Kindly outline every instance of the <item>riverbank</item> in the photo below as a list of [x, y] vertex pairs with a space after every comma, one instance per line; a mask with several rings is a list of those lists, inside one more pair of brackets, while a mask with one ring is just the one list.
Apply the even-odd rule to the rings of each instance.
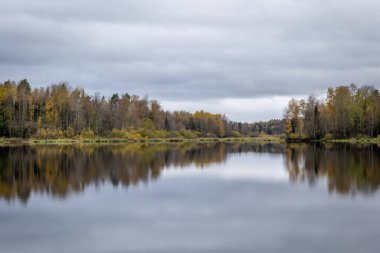
[[296, 139], [286, 139], [285, 142], [288, 143], [339, 143], [358, 144], [375, 144], [380, 145], [380, 137], [376, 137], [378, 138], [360, 138], [340, 139], [328, 139], [314, 140], [306, 139], [308, 140]]
[[283, 143], [286, 141], [280, 137], [274, 136], [265, 136], [261, 137], [241, 137], [219, 138], [196, 138], [192, 139], [180, 138], [166, 138], [144, 139], [133, 139], [111, 138], [86, 138], [64, 139], [37, 139], [29, 138], [31, 139], [13, 138], [0, 138], [0, 144], [4, 145], [9, 144], [68, 144], [89, 143], [87, 144], [105, 143], [103, 144], [111, 143], [109, 144], [116, 143], [172, 143], [191, 142], [196, 143], [219, 142], [244, 142], [267, 143]]
[[344, 139], [328, 140], [324, 142], [342, 143], [362, 144], [380, 144], [380, 136], [379, 136], [375, 138], [356, 138]]

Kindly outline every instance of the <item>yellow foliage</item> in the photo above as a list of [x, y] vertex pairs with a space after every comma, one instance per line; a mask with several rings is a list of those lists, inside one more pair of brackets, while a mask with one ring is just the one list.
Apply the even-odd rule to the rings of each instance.
[[96, 137], [93, 131], [94, 130], [92, 130], [88, 128], [83, 130], [82, 130], [80, 134], [80, 137], [83, 138], [87, 139], [91, 139]]
[[33, 136], [34, 138], [41, 139], [57, 139], [64, 138], [65, 136], [62, 130], [58, 130], [50, 129], [40, 128], [42, 129], [39, 129], [37, 134]]

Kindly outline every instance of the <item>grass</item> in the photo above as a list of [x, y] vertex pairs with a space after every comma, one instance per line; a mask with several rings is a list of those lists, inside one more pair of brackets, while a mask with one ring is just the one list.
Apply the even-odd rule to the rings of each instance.
[[65, 139], [38, 139], [4, 138], [0, 138], [0, 144], [66, 144], [89, 143], [149, 143], [174, 143], [183, 142], [198, 143], [221, 142], [238, 142], [271, 143], [281, 143], [285, 141], [279, 137], [273, 136], [263, 136], [261, 137], [239, 137], [217, 138], [197, 138], [193, 139], [177, 138], [163, 138], [141, 139], [134, 140], [130, 139], [114, 138], [87, 138]]
[[[267, 136], [253, 137], [237, 137], [215, 138], [196, 138], [192, 139], [180, 138], [146, 138], [136, 139], [114, 138], [94, 137], [96, 138], [84, 138], [62, 139], [37, 139], [33, 138], [29, 139], [15, 138], [0, 138], [0, 144], [4, 145], [15, 144], [71, 144], [86, 143], [90, 144], [103, 143], [149, 143], [200, 143], [221, 142], [225, 142], [268, 143], [284, 143], [285, 141], [283, 138], [275, 136], [265, 135]], [[329, 143], [341, 143], [364, 144], [376, 144], [380, 145], [380, 136], [376, 138], [361, 138], [339, 139], [325, 140], [322, 142]]]
[[379, 136], [375, 138], [357, 138], [343, 139], [329, 140], [325, 142], [345, 143], [362, 144], [380, 144], [380, 136]]

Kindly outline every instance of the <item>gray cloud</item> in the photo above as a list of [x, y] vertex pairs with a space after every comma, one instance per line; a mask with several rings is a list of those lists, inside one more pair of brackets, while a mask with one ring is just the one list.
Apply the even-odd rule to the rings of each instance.
[[329, 86], [351, 83], [366, 84], [378, 86], [380, 74], [380, 46], [380, 21], [378, 17], [380, 2], [373, 0], [364, 1], [311, 0], [307, 1], [295, 0], [221, 0], [217, 1], [205, 0], [182, 1], [174, 0], [147, 0], [125, 1], [75, 0], [59, 1], [37, 0], [2, 0], [0, 4], [0, 80], [27, 78], [36, 86], [62, 81], [81, 86], [92, 92], [99, 91], [108, 95], [114, 92], [127, 92], [141, 95], [148, 94], [152, 97], [168, 101], [220, 99], [231, 98], [251, 98], [321, 93]]

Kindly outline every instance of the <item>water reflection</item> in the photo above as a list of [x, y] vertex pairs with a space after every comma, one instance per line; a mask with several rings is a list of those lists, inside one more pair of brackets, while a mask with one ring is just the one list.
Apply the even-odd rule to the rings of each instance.
[[82, 192], [89, 184], [98, 184], [108, 181], [115, 185], [128, 186], [157, 179], [165, 168], [173, 166], [179, 168], [187, 168], [190, 164], [203, 169], [213, 163], [219, 164], [225, 162], [229, 154], [240, 153], [263, 153], [276, 154], [284, 157], [285, 168], [277, 168], [282, 170], [287, 169], [291, 182], [300, 181], [307, 181], [312, 185], [320, 178], [327, 178], [329, 192], [346, 193], [356, 192], [369, 193], [376, 191], [380, 183], [380, 156], [379, 147], [372, 146], [329, 145], [331, 146], [297, 144], [285, 145], [278, 144], [228, 143], [188, 144], [165, 144], [95, 145], [37, 146], [0, 147], [0, 197], [8, 200], [16, 198], [26, 202], [32, 192], [47, 193], [57, 197], [65, 197], [72, 192]]
[[159, 177], [161, 170], [169, 166], [183, 168], [193, 163], [198, 167], [202, 168], [212, 163], [220, 163], [226, 160], [228, 153], [257, 152], [282, 152], [283, 147], [270, 145], [265, 146], [245, 144], [241, 145], [237, 144], [226, 145], [221, 143], [212, 143], [208, 144], [155, 144], [149, 145], [141, 144], [119, 145], [85, 145], [77, 146], [73, 145], [63, 146], [28, 146], [0, 147], [0, 196], [6, 199], [18, 198], [24, 201], [28, 199], [31, 191], [49, 193], [55, 196], [65, 197], [68, 193], [82, 191], [91, 183], [97, 184], [108, 180], [114, 185], [120, 184], [127, 186], [155, 179]]
[[360, 192], [365, 194], [374, 192], [379, 188], [380, 180], [380, 148], [375, 145], [351, 145], [345, 144], [325, 145], [317, 144], [313, 145], [301, 144], [289, 144], [286, 149], [286, 157], [285, 162], [289, 175], [290, 180], [294, 182], [298, 180], [308, 182], [311, 186], [321, 177], [327, 179], [327, 185], [329, 192], [335, 192], [341, 194], [353, 194]]

